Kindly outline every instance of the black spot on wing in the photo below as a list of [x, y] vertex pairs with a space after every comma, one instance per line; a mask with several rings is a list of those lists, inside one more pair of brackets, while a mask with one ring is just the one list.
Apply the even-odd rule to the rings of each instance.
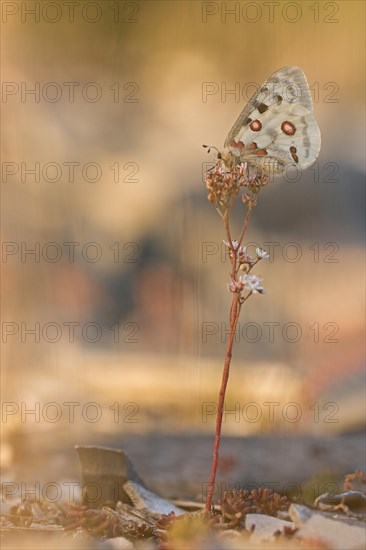
[[258, 103], [256, 106], [257, 109], [260, 114], [261, 114], [268, 110], [268, 105], [267, 105], [263, 103]]

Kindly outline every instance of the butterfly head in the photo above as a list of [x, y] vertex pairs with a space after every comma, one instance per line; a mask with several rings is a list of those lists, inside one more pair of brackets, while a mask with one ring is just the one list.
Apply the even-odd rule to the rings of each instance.
[[207, 153], [210, 153], [211, 149], [214, 149], [217, 153], [217, 159], [225, 164], [226, 167], [230, 169], [234, 167], [235, 163], [235, 157], [232, 153], [228, 148], [224, 148], [221, 152], [217, 147], [213, 146], [203, 145], [203, 147], [208, 149]]

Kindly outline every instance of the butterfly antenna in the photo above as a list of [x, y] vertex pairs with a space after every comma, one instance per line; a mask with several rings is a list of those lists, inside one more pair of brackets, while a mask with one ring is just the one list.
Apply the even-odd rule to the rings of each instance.
[[203, 145], [202, 144], [203, 148], [208, 148], [208, 151], [206, 152], [210, 153], [211, 149], [212, 149], [216, 150], [219, 155], [219, 152], [218, 148], [214, 146]]

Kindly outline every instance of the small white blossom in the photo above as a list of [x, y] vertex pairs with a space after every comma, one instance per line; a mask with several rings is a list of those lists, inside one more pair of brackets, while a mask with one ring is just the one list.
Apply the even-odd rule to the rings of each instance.
[[247, 253], [247, 250], [245, 246], [244, 247], [240, 247], [238, 251], [239, 255], [239, 258], [241, 263], [253, 264], [257, 261]]
[[258, 247], [257, 249], [256, 247], [256, 253], [258, 258], [263, 259], [268, 259], [270, 257], [269, 253], [268, 253], [264, 250]]
[[246, 274], [240, 276], [240, 280], [244, 285], [245, 290], [250, 290], [254, 295], [258, 292], [260, 293], [264, 293], [264, 289], [261, 285], [262, 278], [253, 274]]
[[[235, 251], [238, 248], [239, 244], [240, 243], [236, 240], [233, 240], [232, 243], [232, 247]], [[229, 249], [230, 247], [229, 242], [224, 240], [223, 242]]]

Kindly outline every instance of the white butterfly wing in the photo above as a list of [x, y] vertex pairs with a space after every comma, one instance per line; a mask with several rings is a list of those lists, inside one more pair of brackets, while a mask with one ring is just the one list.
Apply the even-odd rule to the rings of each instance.
[[231, 129], [225, 142], [225, 147], [229, 149], [232, 154], [243, 161], [251, 161], [269, 170], [281, 171], [286, 164], [294, 164], [302, 168], [308, 168], [316, 159], [320, 149], [320, 132], [312, 112], [312, 101], [310, 91], [304, 74], [298, 67], [286, 67], [274, 73], [268, 79], [259, 89], [250, 100]]

